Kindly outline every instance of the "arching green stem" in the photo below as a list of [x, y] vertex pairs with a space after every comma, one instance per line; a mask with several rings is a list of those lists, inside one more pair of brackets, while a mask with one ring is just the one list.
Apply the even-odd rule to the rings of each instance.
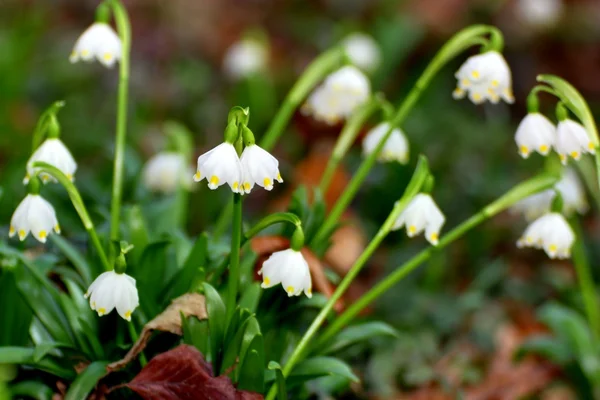
[[[283, 373], [287, 378], [296, 364], [304, 355], [311, 341], [337, 302], [345, 292], [383, 240], [391, 230], [395, 221], [408, 204], [412, 198], [417, 194], [429, 175], [428, 162], [424, 156], [420, 156], [416, 169], [400, 200], [396, 203], [395, 207], [370, 243], [345, 276], [312, 323], [288, 359], [283, 369]], [[276, 389], [274, 384], [266, 399], [273, 399]]]
[[131, 34], [130, 22], [125, 8], [119, 0], [109, 0], [120, 38], [122, 42], [122, 52], [119, 67], [119, 81], [117, 105], [117, 113], [115, 147], [113, 179], [111, 206], [111, 215], [110, 240], [119, 240], [119, 231], [120, 215], [123, 187], [124, 163], [124, 158], [126, 142], [127, 116], [128, 92], [130, 64]]
[[65, 101], [56, 101], [47, 109], [43, 112], [37, 122], [32, 141], [32, 153], [41, 145], [44, 140], [45, 134], [48, 127], [49, 117], [57, 114], [60, 109], [65, 105]]
[[37, 173], [43, 172], [52, 176], [65, 188], [73, 205], [90, 237], [92, 243], [97, 251], [105, 270], [112, 270], [112, 267], [109, 262], [98, 236], [93, 223], [89, 215], [81, 197], [75, 185], [60, 170], [53, 166], [44, 162], [34, 162], [33, 167], [37, 169]]
[[327, 235], [331, 232], [358, 191], [377, 159], [392, 131], [403, 123], [421, 95], [441, 69], [450, 61], [472, 46], [481, 44], [483, 37], [493, 32], [499, 34], [495, 27], [481, 25], [477, 25], [462, 30], [449, 40], [435, 56], [402, 103], [390, 123], [390, 128], [381, 139], [377, 147], [362, 163], [343, 193], [333, 207], [327, 218], [313, 238], [313, 243], [317, 243], [326, 239]]
[[286, 212], [280, 212], [269, 215], [261, 220], [244, 234], [245, 240], [250, 240], [261, 231], [267, 228], [272, 225], [279, 223], [287, 223], [291, 224], [296, 228], [301, 228], [301, 222], [300, 218], [296, 215], [292, 213]]
[[316, 343], [315, 348], [323, 345], [335, 336], [339, 331], [350, 323], [366, 307], [399, 282], [406, 276], [431, 257], [435, 252], [440, 250], [452, 243], [477, 226], [487, 220], [510, 207], [519, 201], [531, 195], [552, 187], [559, 180], [556, 176], [545, 174], [535, 177], [518, 185], [449, 232], [441, 237], [437, 246], [427, 248], [400, 266], [392, 273], [357, 300], [328, 326]]

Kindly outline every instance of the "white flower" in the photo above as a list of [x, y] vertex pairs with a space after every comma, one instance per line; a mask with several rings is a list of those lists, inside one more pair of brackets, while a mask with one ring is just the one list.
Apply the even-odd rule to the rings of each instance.
[[[34, 162], [39, 161], [47, 163], [55, 167], [65, 174], [68, 179], [72, 181], [77, 168], [77, 164], [70, 152], [60, 139], [56, 138], [51, 138], [44, 141], [31, 156], [27, 163], [27, 173], [24, 179], [24, 183], [28, 183], [31, 176], [35, 174], [37, 169], [32, 166]], [[56, 179], [50, 175], [45, 173], [40, 173], [39, 176], [45, 184], [51, 181], [56, 183]]]
[[577, 211], [580, 214], [584, 214], [589, 210], [589, 205], [586, 198], [586, 194], [583, 185], [574, 169], [570, 168], [565, 168], [561, 180], [554, 186], [561, 194], [563, 201], [563, 213], [566, 215], [570, 215]]
[[554, 145], [556, 134], [556, 127], [542, 114], [537, 112], [530, 113], [521, 121], [515, 135], [515, 140], [522, 158], [528, 158], [531, 152], [535, 151], [544, 156], [548, 154]]
[[234, 146], [228, 142], [224, 142], [206, 153], [199, 157], [197, 163], [197, 171], [194, 177], [194, 181], [198, 182], [206, 178], [208, 183], [208, 187], [213, 190], [226, 183], [229, 185], [234, 193], [238, 192], [240, 188], [240, 183], [242, 180], [242, 169], [240, 160]]
[[242, 174], [242, 186], [239, 193], [250, 193], [255, 184], [260, 186], [269, 191], [273, 189], [273, 184], [275, 180], [281, 183], [283, 182], [278, 167], [279, 163], [277, 159], [256, 144], [246, 146], [241, 156]]
[[543, 248], [551, 259], [558, 258], [562, 259], [570, 257], [570, 251], [575, 239], [575, 234], [562, 214], [553, 212], [544, 215], [531, 223], [517, 243], [517, 247], [532, 247], [540, 249]]
[[[403, 133], [399, 128], [394, 128], [390, 136], [389, 136], [377, 158], [381, 162], [397, 161], [403, 164], [407, 163], [409, 158], [409, 145], [408, 141]], [[369, 131], [363, 142], [363, 155], [367, 156], [373, 152], [381, 140], [390, 128], [390, 124], [385, 121]]]
[[223, 65], [225, 73], [232, 79], [240, 79], [261, 71], [266, 69], [268, 53], [265, 45], [256, 40], [250, 39], [245, 39], [235, 43], [228, 48], [224, 58]]
[[518, 0], [516, 9], [520, 18], [532, 25], [539, 27], [546, 27], [556, 24], [562, 16], [564, 5], [562, 0]]
[[44, 199], [38, 194], [28, 194], [17, 207], [12, 217], [9, 230], [9, 237], [17, 235], [22, 242], [30, 232], [40, 242], [45, 243], [48, 235], [54, 230], [56, 233], [60, 233], [60, 228], [57, 220], [55, 211], [51, 204]]
[[360, 70], [353, 66], [345, 66], [328, 76], [323, 83], [314, 90], [302, 108], [303, 113], [311, 114], [315, 118], [330, 124], [336, 123], [343, 119], [348, 118], [354, 111], [359, 106], [368, 100], [371, 92], [370, 83], [368, 79]]
[[263, 276], [263, 281], [261, 285], [264, 288], [269, 288], [280, 283], [289, 296], [299, 296], [303, 291], [308, 298], [312, 297], [312, 282], [309, 267], [301, 252], [290, 249], [273, 253], [263, 264], [262, 268], [258, 273]]
[[393, 230], [401, 229], [406, 224], [406, 231], [408, 236], [412, 238], [424, 231], [426, 239], [433, 245], [437, 245], [439, 238], [440, 231], [445, 222], [445, 217], [429, 194], [420, 193], [415, 196], [394, 223]]
[[187, 189], [191, 187], [191, 182], [189, 176], [193, 174], [193, 170], [186, 162], [182, 154], [175, 152], [161, 152], [152, 157], [145, 165], [142, 172], [144, 185], [152, 191], [166, 193], [173, 193], [181, 186]]
[[557, 132], [557, 136], [555, 145], [555, 149], [559, 156], [562, 163], [566, 165], [569, 156], [578, 161], [583, 153], [595, 154], [595, 148], [593, 143], [590, 139], [584, 126], [570, 119], [566, 119], [558, 123]]
[[373, 71], [379, 66], [381, 58], [381, 51], [376, 41], [371, 36], [361, 33], [353, 33], [345, 38], [343, 41], [343, 45], [346, 53], [354, 65], [365, 71]]
[[501, 98], [508, 103], [513, 103], [514, 99], [512, 88], [512, 81], [510, 68], [501, 54], [495, 51], [488, 51], [488, 52], [471, 57], [463, 64], [455, 75], [458, 81], [457, 87], [453, 94], [455, 99], [464, 98], [467, 94], [472, 102], [476, 104], [480, 104], [489, 99], [493, 103], [498, 103]]
[[97, 277], [86, 292], [85, 297], [90, 299], [90, 305], [91, 309], [97, 312], [99, 316], [107, 315], [115, 308], [120, 316], [130, 322], [132, 314], [139, 304], [138, 292], [136, 286], [136, 280], [130, 276], [124, 273], [120, 274], [113, 271], [109, 271], [103, 273]]
[[529, 196], [513, 205], [509, 210], [513, 213], [518, 213], [523, 214], [526, 220], [531, 221], [550, 211], [552, 201], [555, 195], [554, 189], [549, 189]]
[[96, 22], [89, 27], [78, 39], [70, 56], [70, 63], [78, 62], [80, 59], [90, 63], [95, 58], [104, 65], [110, 68], [121, 58], [121, 54], [122, 44], [120, 39], [116, 32], [106, 23]]

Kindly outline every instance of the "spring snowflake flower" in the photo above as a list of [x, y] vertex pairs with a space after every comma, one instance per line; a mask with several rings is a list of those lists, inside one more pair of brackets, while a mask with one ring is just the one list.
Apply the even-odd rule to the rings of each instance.
[[539, 249], [543, 248], [549, 257], [553, 259], [556, 258], [562, 259], [570, 257], [571, 248], [575, 240], [575, 234], [562, 214], [554, 212], [548, 213], [537, 219], [527, 227], [523, 235], [517, 242], [518, 248], [527, 247], [533, 247]]
[[531, 25], [538, 27], [548, 27], [557, 23], [563, 14], [564, 6], [563, 0], [519, 0], [516, 5], [516, 10], [520, 18]]
[[550, 152], [555, 142], [556, 134], [556, 128], [545, 116], [538, 112], [534, 112], [527, 115], [520, 123], [515, 135], [515, 141], [518, 147], [520, 155], [524, 158], [528, 158], [532, 151], [536, 151], [540, 154], [545, 156]]
[[378, 44], [371, 36], [361, 33], [353, 33], [345, 38], [343, 41], [343, 45], [346, 52], [352, 63], [359, 68], [365, 71], [374, 71], [379, 66], [381, 59], [381, 52]]
[[[401, 129], [395, 128], [387, 140], [377, 159], [382, 162], [396, 161], [402, 164], [406, 164], [409, 159], [409, 143]], [[367, 135], [363, 141], [363, 155], [367, 156], [373, 152], [383, 137], [390, 130], [390, 124], [386, 122], [378, 125], [367, 133]]]
[[595, 148], [593, 143], [590, 139], [584, 126], [579, 123], [569, 119], [564, 120], [559, 122], [557, 129], [557, 136], [555, 145], [555, 149], [559, 156], [562, 163], [566, 165], [569, 156], [576, 160], [580, 159], [582, 154], [588, 153], [593, 154], [595, 153]]
[[255, 184], [260, 186], [269, 191], [273, 189], [274, 180], [282, 184], [283, 181], [278, 168], [279, 163], [277, 159], [256, 144], [251, 144], [245, 148], [241, 156], [242, 174], [242, 186], [239, 191], [242, 193], [250, 193]]
[[97, 312], [99, 316], [107, 315], [115, 308], [120, 316], [130, 322], [132, 314], [139, 304], [138, 292], [136, 286], [136, 280], [130, 276], [124, 273], [118, 273], [114, 271], [109, 271], [103, 273], [97, 277], [86, 292], [85, 297], [90, 299], [90, 305], [91, 309]]
[[445, 217], [429, 194], [420, 193], [414, 197], [395, 222], [392, 229], [397, 230], [406, 225], [406, 229], [407, 235], [411, 238], [425, 231], [425, 238], [433, 245], [437, 245], [440, 232], [445, 222]]
[[[24, 179], [24, 184], [28, 183], [31, 176], [35, 175], [37, 169], [32, 166], [34, 162], [39, 161], [47, 163], [55, 167], [65, 174], [68, 179], [72, 181], [77, 168], [77, 164], [70, 152], [60, 139], [56, 138], [51, 138], [44, 141], [31, 156], [27, 163], [27, 173]], [[40, 173], [39, 176], [44, 183], [51, 182], [56, 182], [56, 179], [50, 175], [45, 173]]]
[[194, 181], [199, 182], [206, 178], [209, 188], [213, 190], [226, 183], [228, 184], [234, 193], [238, 193], [240, 189], [240, 182], [242, 182], [242, 169], [240, 160], [234, 147], [231, 143], [225, 142], [205, 153], [199, 157], [197, 163], [197, 171], [194, 177]]
[[349, 117], [354, 111], [359, 106], [368, 100], [371, 92], [370, 83], [368, 79], [360, 70], [353, 66], [345, 66], [328, 76], [323, 83], [314, 90], [307, 100], [302, 109], [305, 114], [310, 114], [318, 120], [323, 121], [329, 124], [334, 124]]
[[280, 283], [289, 296], [298, 296], [303, 292], [308, 298], [312, 297], [312, 283], [310, 271], [308, 264], [300, 252], [292, 249], [285, 250], [273, 253], [263, 264], [262, 269], [258, 272], [262, 277], [263, 281], [261, 285], [264, 288], [270, 288]]
[[51, 204], [38, 194], [28, 194], [17, 207], [12, 217], [9, 230], [9, 238], [17, 235], [22, 242], [30, 232], [40, 242], [45, 243], [48, 235], [54, 230], [57, 234], [60, 233], [60, 228], [57, 220], [55, 211]]
[[193, 170], [186, 162], [182, 154], [174, 152], [161, 152], [152, 157], [145, 165], [142, 173], [145, 186], [152, 191], [166, 193], [173, 193], [181, 186], [190, 190], [191, 182], [188, 177], [193, 174]]
[[455, 75], [458, 81], [457, 87], [453, 94], [454, 99], [462, 99], [468, 94], [469, 99], [476, 104], [480, 104], [488, 100], [495, 104], [502, 99], [508, 103], [513, 103], [514, 99], [512, 88], [512, 80], [510, 68], [501, 54], [495, 51], [490, 51], [471, 57], [463, 64]]
[[266, 69], [268, 58], [268, 52], [266, 46], [258, 41], [253, 39], [244, 39], [235, 43], [227, 49], [223, 63], [223, 67], [226, 75], [235, 80], [241, 79]]
[[106, 23], [96, 22], [89, 27], [78, 39], [71, 54], [69, 59], [71, 63], [77, 63], [80, 59], [87, 62], [91, 62], [94, 58], [110, 69], [121, 57], [121, 53], [122, 45], [121, 40], [116, 32]]

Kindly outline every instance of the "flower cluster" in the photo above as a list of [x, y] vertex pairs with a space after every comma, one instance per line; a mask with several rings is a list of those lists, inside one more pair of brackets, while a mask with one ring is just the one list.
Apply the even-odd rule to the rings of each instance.
[[460, 68], [455, 75], [458, 81], [457, 87], [452, 95], [456, 99], [461, 99], [468, 95], [469, 99], [476, 104], [480, 104], [488, 100], [494, 104], [500, 102], [501, 99], [508, 103], [513, 103], [514, 99], [512, 88], [512, 80], [510, 68], [501, 54], [496, 51], [489, 51], [478, 55], [470, 57]]

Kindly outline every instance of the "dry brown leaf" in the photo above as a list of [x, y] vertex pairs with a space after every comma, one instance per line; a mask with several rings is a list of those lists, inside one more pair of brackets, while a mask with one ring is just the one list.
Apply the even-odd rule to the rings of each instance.
[[159, 315], [145, 325], [140, 334], [139, 338], [123, 359], [110, 364], [106, 367], [108, 371], [114, 371], [122, 368], [134, 359], [145, 347], [153, 331], [158, 330], [158, 331], [169, 332], [178, 335], [182, 335], [181, 318], [181, 312], [186, 316], [195, 316], [199, 319], [207, 319], [207, 314], [205, 300], [204, 296], [197, 293], [187, 293], [171, 301], [173, 302]]
[[357, 221], [351, 217], [343, 219], [341, 226], [334, 233], [331, 238], [331, 245], [324, 257], [325, 264], [327, 264], [340, 275], [344, 276], [353, 265], [364, 250], [366, 246], [366, 238]]

